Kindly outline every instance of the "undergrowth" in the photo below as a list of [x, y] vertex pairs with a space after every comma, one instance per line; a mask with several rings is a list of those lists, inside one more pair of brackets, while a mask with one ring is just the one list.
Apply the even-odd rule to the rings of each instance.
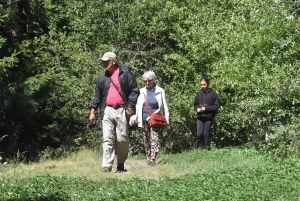
[[264, 155], [260, 155], [253, 149], [243, 148], [245, 149], [234, 148], [230, 149], [225, 149], [213, 150], [209, 152], [196, 150], [180, 154], [166, 155], [161, 156], [162, 161], [161, 166], [175, 166], [179, 169], [185, 168], [186, 169], [192, 168], [192, 164], [203, 163], [208, 164], [202, 169], [195, 169], [179, 177], [173, 178], [165, 176], [149, 179], [142, 179], [134, 176], [125, 180], [121, 178], [122, 174], [112, 173], [107, 174], [116, 176], [118, 177], [99, 180], [83, 177], [71, 177], [67, 174], [59, 176], [55, 176], [48, 174], [41, 174], [26, 178], [19, 179], [13, 176], [5, 177], [0, 177], [0, 200], [97, 200], [300, 200], [300, 194], [299, 190], [300, 184], [300, 161], [291, 158], [278, 162], [270, 160]]

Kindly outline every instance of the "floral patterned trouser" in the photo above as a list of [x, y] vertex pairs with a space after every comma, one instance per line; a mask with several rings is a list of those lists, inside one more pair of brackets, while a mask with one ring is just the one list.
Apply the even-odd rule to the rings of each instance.
[[159, 151], [160, 146], [159, 141], [159, 133], [160, 129], [158, 128], [151, 128], [148, 123], [147, 123], [143, 125], [142, 133], [143, 131], [144, 144], [145, 148], [146, 156], [148, 162], [156, 159], [156, 156]]

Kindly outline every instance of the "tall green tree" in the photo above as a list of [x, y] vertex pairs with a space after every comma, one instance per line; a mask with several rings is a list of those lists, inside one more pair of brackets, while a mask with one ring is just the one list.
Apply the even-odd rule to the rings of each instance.
[[[43, 150], [49, 147], [62, 150], [73, 150], [77, 145], [90, 145], [101, 140], [98, 128], [91, 129], [88, 123], [89, 107], [93, 97], [95, 81], [103, 69], [98, 59], [106, 51], [116, 51], [121, 65], [129, 68], [137, 79], [139, 86], [143, 86], [141, 77], [144, 71], [153, 70], [158, 76], [158, 84], [166, 89], [167, 99], [170, 109], [171, 123], [161, 136], [163, 150], [170, 152], [180, 152], [197, 146], [195, 133], [196, 115], [193, 109], [193, 101], [196, 93], [199, 89], [199, 79], [206, 74], [212, 81], [211, 87], [215, 89], [221, 98], [222, 106], [215, 121], [213, 139], [217, 147], [246, 144], [251, 141], [254, 132], [262, 140], [266, 134], [283, 133], [284, 127], [296, 129], [290, 124], [295, 123], [299, 113], [299, 18], [297, 4], [281, 2], [254, 0], [219, 0], [211, 2], [202, 0], [175, 1], [129, 0], [110, 1], [98, 0], [61, 0], [57, 1], [25, 0], [13, 0], [2, 3], [0, 40], [1, 50], [1, 110], [0, 137], [7, 134], [0, 151], [12, 156], [18, 151], [34, 159]], [[136, 130], [132, 136], [132, 142], [140, 142], [140, 135]], [[284, 126], [278, 131], [278, 125]]]

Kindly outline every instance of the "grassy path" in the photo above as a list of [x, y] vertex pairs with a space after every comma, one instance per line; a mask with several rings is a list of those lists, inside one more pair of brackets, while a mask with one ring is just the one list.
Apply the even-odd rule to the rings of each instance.
[[46, 161], [35, 164], [12, 166], [0, 166], [0, 200], [282, 200], [300, 200], [300, 162], [296, 158], [280, 162], [269, 161], [266, 156], [260, 155], [253, 149], [234, 149], [214, 150], [209, 152], [195, 150], [180, 154], [159, 156], [160, 164], [154, 167], [149, 167], [145, 165], [144, 157], [130, 157], [125, 165], [129, 172], [124, 173], [101, 173], [101, 154], [85, 150], [62, 160], [54, 161]]

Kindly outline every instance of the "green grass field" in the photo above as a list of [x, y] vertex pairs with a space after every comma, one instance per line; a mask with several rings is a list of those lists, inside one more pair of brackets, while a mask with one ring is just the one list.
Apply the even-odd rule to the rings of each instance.
[[298, 159], [290, 159], [279, 162], [272, 161], [266, 156], [258, 154], [254, 149], [244, 148], [232, 148], [230, 149], [215, 149], [209, 152], [196, 150], [180, 154], [159, 155], [159, 164], [154, 167], [145, 166], [144, 156], [130, 157], [125, 166], [129, 171], [125, 173], [101, 173], [101, 153], [97, 153], [87, 150], [83, 150], [64, 159], [53, 161], [44, 161], [27, 165], [19, 164], [0, 165], [0, 200], [52, 200], [169, 200], [269, 200], [289, 200], [300, 200], [300, 163]]

